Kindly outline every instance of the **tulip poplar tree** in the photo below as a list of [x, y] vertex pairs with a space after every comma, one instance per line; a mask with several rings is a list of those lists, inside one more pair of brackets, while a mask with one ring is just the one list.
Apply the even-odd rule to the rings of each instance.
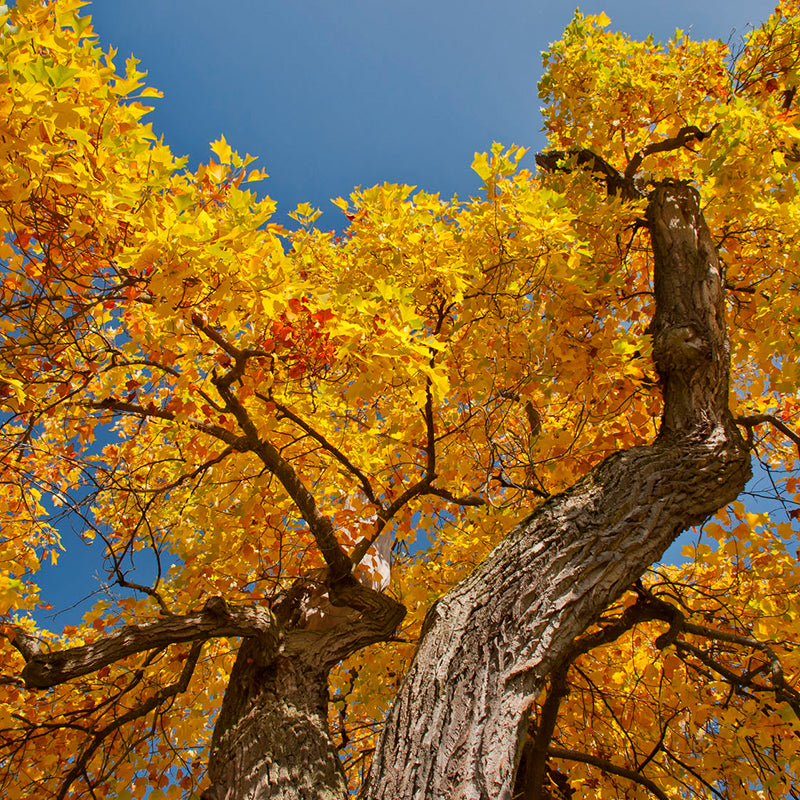
[[[275, 204], [249, 187], [265, 176], [219, 138], [209, 162], [190, 172], [144, 122], [150, 90], [133, 58], [121, 70], [100, 46], [79, 0], [20, 0], [0, 15], [0, 326], [0, 559], [0, 790], [5, 798], [195, 798], [207, 800], [390, 798], [792, 798], [800, 772], [800, 591], [791, 520], [797, 495], [800, 280], [800, 7], [786, 0], [736, 48], [678, 33], [666, 45], [610, 32], [606, 16], [577, 16], [545, 54], [540, 92], [548, 141], [533, 170], [522, 167], [523, 149], [496, 145], [473, 161], [483, 186], [466, 202], [386, 184], [337, 199], [342, 230], [321, 230], [316, 209], [301, 204], [287, 229], [272, 220]], [[47, 630], [36, 570], [82, 540], [102, 545], [107, 578], [80, 624]], [[743, 493], [755, 459], [771, 478], [779, 512], [772, 516]], [[684, 566], [652, 566], [680, 533], [696, 526]]]

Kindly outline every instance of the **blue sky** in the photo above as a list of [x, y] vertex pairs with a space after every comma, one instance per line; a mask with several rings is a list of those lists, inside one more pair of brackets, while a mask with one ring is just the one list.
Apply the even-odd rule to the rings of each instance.
[[[271, 174], [264, 190], [276, 200], [282, 215], [304, 200], [332, 213], [322, 224], [340, 225], [340, 214], [328, 205], [329, 198], [347, 195], [354, 186], [390, 182], [411, 184], [446, 196], [475, 194], [480, 183], [470, 168], [474, 152], [487, 150], [493, 141], [537, 148], [543, 144], [536, 86], [541, 73], [541, 51], [559, 37], [575, 11], [576, 0], [392, 0], [228, 0], [224, 3], [207, 0], [96, 0], [88, 8], [103, 45], [119, 48], [118, 67], [133, 53], [149, 73], [148, 83], [165, 92], [150, 120], [177, 155], [188, 155], [192, 164], [209, 158], [208, 144], [222, 133], [237, 150], [259, 156], [258, 166]], [[728, 39], [767, 17], [775, 0], [593, 0], [582, 5], [583, 13], [607, 12], [614, 27], [638, 38], [669, 39], [678, 27], [696, 37]]]
[[[493, 141], [530, 147], [532, 152], [543, 146], [536, 88], [541, 72], [541, 51], [559, 37], [575, 11], [575, 0], [424, 0], [228, 0], [225, 4], [208, 0], [97, 0], [87, 7], [104, 48], [118, 48], [117, 68], [133, 53], [149, 73], [148, 84], [165, 92], [149, 120], [177, 155], [188, 155], [192, 165], [210, 158], [209, 143], [223, 134], [237, 150], [259, 156], [258, 165], [272, 176], [262, 187], [278, 202], [280, 220], [299, 203], [307, 201], [329, 212], [319, 223], [327, 228], [342, 225], [341, 213], [329, 206], [328, 199], [347, 195], [354, 186], [388, 182], [412, 184], [429, 191], [466, 197], [479, 191], [480, 181], [470, 167], [475, 152], [488, 150]], [[582, 5], [584, 13], [607, 12], [614, 28], [639, 38], [669, 39], [678, 27], [698, 38], [732, 39], [768, 16], [774, 0], [593, 0]], [[66, 550], [55, 569], [44, 568], [39, 576], [47, 600], [61, 610], [95, 587], [81, 577], [102, 567], [97, 548], [83, 549], [75, 536], [65, 532]], [[50, 623], [59, 626], [79, 619], [87, 604]], [[677, 558], [679, 546], [667, 555]]]

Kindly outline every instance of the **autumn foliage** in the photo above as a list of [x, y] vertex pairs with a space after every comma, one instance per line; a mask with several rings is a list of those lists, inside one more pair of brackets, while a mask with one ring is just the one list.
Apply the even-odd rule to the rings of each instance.
[[[396, 638], [350, 657], [331, 675], [331, 729], [355, 789], [431, 603], [471, 572], [514, 523], [614, 452], [653, 440], [662, 401], [650, 357], [651, 255], [642, 199], [578, 163], [577, 148], [590, 150], [642, 190], [666, 179], [694, 184], [726, 272], [733, 411], [773, 486], [766, 504], [745, 496], [698, 530], [684, 566], [656, 566], [598, 622], [531, 713], [531, 736], [555, 706], [548, 780], [583, 798], [648, 797], [650, 780], [666, 797], [791, 798], [800, 770], [800, 584], [791, 511], [798, 502], [797, 460], [800, 215], [799, 8], [788, 0], [734, 52], [720, 41], [694, 42], [681, 31], [666, 45], [610, 33], [606, 18], [578, 16], [544, 56], [544, 123], [558, 169], [534, 172], [523, 166], [524, 148], [495, 145], [472, 164], [483, 185], [469, 201], [449, 200], [405, 186], [381, 185], [336, 200], [335, 231], [317, 227], [318, 209], [300, 205], [290, 229], [271, 221], [276, 204], [250, 187], [267, 176], [219, 138], [208, 162], [191, 172], [143, 122], [152, 96], [134, 58], [122, 68], [101, 48], [79, 0], [22, 1], [0, 15], [0, 446], [0, 611], [5, 637], [0, 648], [0, 790], [5, 797], [189, 798], [203, 790], [210, 735], [239, 641], [234, 636], [169, 645], [129, 656], [44, 692], [25, 688], [23, 650], [77, 648], [128, 625], [192, 613], [217, 596], [233, 606], [269, 606], [300, 581], [323, 582], [324, 570], [359, 561], [382, 534], [394, 541], [390, 593], [408, 612]], [[108, 585], [77, 626], [46, 628], [36, 571], [82, 540], [103, 540]], [[353, 571], [367, 583], [375, 571], [366, 558]]]

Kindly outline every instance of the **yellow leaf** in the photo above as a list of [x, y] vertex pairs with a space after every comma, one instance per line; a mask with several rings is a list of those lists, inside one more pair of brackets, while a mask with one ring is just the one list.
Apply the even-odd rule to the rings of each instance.
[[211, 149], [219, 158], [221, 164], [230, 164], [233, 153], [232, 149], [226, 141], [223, 134], [219, 139], [211, 143]]
[[489, 163], [488, 153], [477, 153], [476, 151], [471, 167], [479, 176], [486, 183], [492, 175]]
[[269, 177], [268, 174], [264, 170], [254, 169], [249, 172], [244, 182], [258, 181], [263, 180]]

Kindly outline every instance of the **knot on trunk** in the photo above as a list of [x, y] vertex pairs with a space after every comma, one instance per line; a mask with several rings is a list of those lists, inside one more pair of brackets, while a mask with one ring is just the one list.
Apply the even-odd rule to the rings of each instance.
[[714, 356], [714, 349], [712, 343], [692, 325], [681, 325], [666, 329], [654, 339], [654, 359], [659, 368], [665, 371], [682, 370], [712, 361]]

